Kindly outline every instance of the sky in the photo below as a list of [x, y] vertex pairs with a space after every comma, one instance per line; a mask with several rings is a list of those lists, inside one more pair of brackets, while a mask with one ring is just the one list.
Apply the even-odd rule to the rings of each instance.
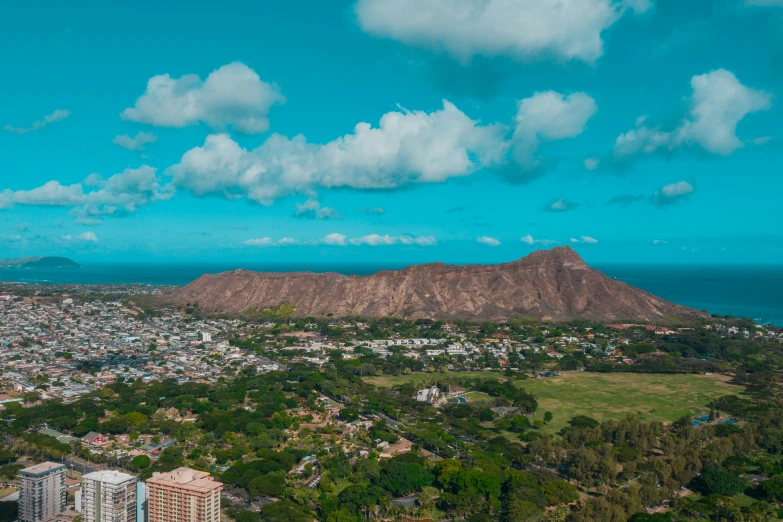
[[61, 254], [79, 261], [209, 261], [405, 263], [429, 262], [492, 263], [513, 260], [538, 249], [569, 244], [589, 262], [701, 263], [783, 263], [783, 125], [783, 0], [241, 0], [173, 2], [0, 1], [0, 258]]

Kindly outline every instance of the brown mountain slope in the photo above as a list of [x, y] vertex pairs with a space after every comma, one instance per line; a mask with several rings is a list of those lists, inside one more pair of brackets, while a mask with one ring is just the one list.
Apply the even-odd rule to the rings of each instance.
[[347, 276], [335, 273], [263, 273], [240, 270], [203, 276], [175, 292], [172, 297], [176, 304], [198, 303], [201, 310], [215, 312], [237, 312], [274, 307], [286, 302], [294, 305], [296, 316], [344, 316], [463, 319], [500, 321], [516, 317], [531, 317], [550, 320], [565, 320], [576, 317], [605, 321], [632, 319], [660, 322], [673, 317], [690, 320], [705, 317], [704, 313], [674, 304], [606, 276], [587, 266], [578, 254], [569, 247], [560, 247], [549, 250], [536, 251], [517, 261], [496, 265], [451, 266], [440, 263], [412, 266], [399, 271], [382, 271], [369, 276]]

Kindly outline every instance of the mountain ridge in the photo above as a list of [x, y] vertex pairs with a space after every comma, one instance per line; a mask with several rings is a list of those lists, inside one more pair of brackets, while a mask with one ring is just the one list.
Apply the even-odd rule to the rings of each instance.
[[81, 268], [79, 264], [68, 258], [57, 256], [35, 256], [30, 257], [11, 259], [0, 259], [0, 268]]
[[279, 273], [238, 270], [216, 274], [206, 274], [170, 295], [175, 304], [198, 303], [201, 311], [239, 313], [254, 309], [266, 309], [288, 303], [294, 306], [296, 316], [347, 316], [485, 320], [500, 321], [521, 317], [560, 321], [578, 317], [606, 322], [619, 319], [633, 319], [660, 323], [674, 320], [695, 320], [707, 317], [706, 313], [683, 307], [611, 278], [588, 266], [574, 250], [568, 246], [536, 251], [518, 260], [492, 265], [450, 265], [438, 262], [411, 266], [398, 270], [382, 270], [367, 276], [306, 272]]

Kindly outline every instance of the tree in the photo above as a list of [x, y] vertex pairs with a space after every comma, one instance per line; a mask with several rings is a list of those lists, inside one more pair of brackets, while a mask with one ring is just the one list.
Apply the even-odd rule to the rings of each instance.
[[280, 476], [272, 474], [268, 474], [252, 479], [250, 482], [248, 488], [251, 495], [255, 497], [262, 496], [271, 496], [273, 497], [281, 495], [285, 489], [286, 483], [284, 478]]
[[783, 502], [783, 474], [780, 474], [761, 483], [761, 488], [767, 498], [772, 501]]
[[406, 462], [398, 457], [391, 458], [383, 465], [378, 481], [378, 485], [384, 489], [391, 492], [396, 496], [404, 496], [423, 487], [431, 485], [434, 479], [433, 475], [422, 465], [416, 462]]
[[548, 411], [544, 413], [544, 422], [551, 422], [553, 418], [553, 414], [550, 412]]
[[147, 468], [151, 465], [151, 460], [149, 456], [143, 455], [138, 455], [132, 459], [131, 464], [132, 468], [136, 470], [141, 470]]
[[748, 485], [744, 479], [734, 472], [718, 467], [712, 467], [703, 471], [699, 485], [704, 493], [709, 494], [716, 494], [726, 496], [731, 496], [740, 493], [746, 489]]
[[261, 510], [261, 520], [268, 522], [312, 522], [313, 518], [304, 508], [287, 500], [281, 500], [281, 501], [265, 505]]
[[556, 505], [570, 503], [579, 499], [578, 491], [576, 487], [563, 480], [550, 480], [543, 483], [540, 488], [549, 505]]

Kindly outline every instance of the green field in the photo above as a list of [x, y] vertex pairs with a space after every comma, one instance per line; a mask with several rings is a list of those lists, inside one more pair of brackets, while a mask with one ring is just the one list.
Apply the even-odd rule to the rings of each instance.
[[[729, 377], [720, 375], [607, 373], [578, 372], [566, 372], [557, 377], [515, 381], [517, 385], [534, 394], [538, 398], [539, 408], [530, 418], [543, 420], [544, 412], [553, 412], [554, 420], [541, 431], [553, 434], [567, 425], [567, 421], [576, 415], [586, 415], [601, 421], [621, 418], [631, 414], [643, 420], [657, 420], [671, 423], [683, 416], [706, 411], [706, 405], [713, 399], [726, 395], [744, 393], [744, 387], [728, 384]], [[460, 377], [505, 378], [501, 372], [480, 371], [476, 372], [420, 373], [396, 376], [365, 377], [365, 381], [380, 387], [389, 387], [406, 383], [413, 383], [421, 387], [429, 386], [437, 379], [449, 377]], [[473, 403], [490, 398], [485, 393], [469, 392], [464, 395]]]
[[425, 373], [419, 372], [406, 375], [365, 377], [363, 380], [378, 387], [390, 387], [410, 383], [414, 383], [422, 387], [432, 386], [438, 380], [452, 377], [455, 378], [463, 377], [472, 378], [503, 378], [503, 372], [499, 371], [468, 371], [466, 372], [441, 372]]
[[468, 401], [472, 403], [490, 400], [493, 398], [486, 393], [475, 391], [471, 391], [462, 395], [469, 400]]
[[743, 393], [745, 388], [726, 383], [730, 379], [724, 375], [644, 374], [618, 373], [567, 372], [558, 377], [517, 381], [517, 385], [534, 394], [539, 402], [538, 411], [530, 417], [543, 420], [545, 411], [551, 411], [554, 417], [552, 422], [544, 428], [546, 432], [556, 432], [566, 425], [569, 419], [578, 415], [586, 415], [600, 421], [622, 418], [630, 414], [644, 420], [654, 420], [672, 422], [683, 416], [703, 411], [710, 400], [726, 395]]

